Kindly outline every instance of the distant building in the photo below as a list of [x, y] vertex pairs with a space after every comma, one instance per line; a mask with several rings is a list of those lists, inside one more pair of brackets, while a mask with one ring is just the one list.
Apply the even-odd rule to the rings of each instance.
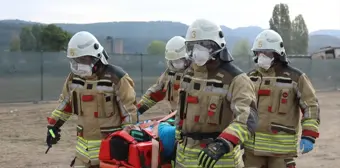
[[340, 47], [329, 47], [331, 46], [328, 47], [320, 48], [320, 50], [311, 54], [312, 59], [339, 59], [340, 57]]
[[118, 38], [114, 38], [113, 41], [114, 49], [113, 53], [118, 54], [124, 54], [124, 50], [123, 39]]
[[114, 38], [111, 36], [107, 36], [105, 39], [104, 47], [109, 54], [124, 54], [124, 48], [123, 39], [118, 38]]
[[114, 52], [113, 49], [114, 51], [113, 46], [113, 38], [111, 36], [107, 36], [105, 40], [105, 47], [104, 47], [109, 54], [112, 54]]

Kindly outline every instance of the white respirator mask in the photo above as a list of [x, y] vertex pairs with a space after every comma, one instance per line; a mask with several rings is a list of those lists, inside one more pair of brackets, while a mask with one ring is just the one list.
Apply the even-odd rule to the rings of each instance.
[[170, 61], [171, 65], [177, 70], [181, 70], [184, 69], [185, 65], [185, 64], [184, 60], [180, 59], [176, 59], [178, 60], [174, 60]]
[[73, 59], [70, 59], [70, 66], [72, 73], [81, 77], [88, 77], [93, 75], [93, 68], [95, 63], [91, 63], [90, 65], [81, 63], [79, 63]]
[[261, 53], [256, 57], [258, 57], [257, 62], [258, 66], [266, 70], [268, 70], [271, 66], [274, 59], [275, 58], [271, 58], [262, 53]]
[[199, 66], [203, 66], [208, 60], [212, 58], [210, 54], [210, 50], [209, 49], [197, 44], [195, 44], [192, 51], [192, 59], [195, 64]]

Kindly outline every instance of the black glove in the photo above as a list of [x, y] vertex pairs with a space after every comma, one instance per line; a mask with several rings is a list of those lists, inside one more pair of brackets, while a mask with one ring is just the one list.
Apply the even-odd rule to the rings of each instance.
[[215, 141], [209, 144], [203, 149], [201, 151], [198, 156], [199, 166], [201, 166], [205, 168], [213, 168], [216, 163], [222, 156], [230, 151], [228, 143], [223, 139], [216, 139]]
[[[61, 132], [60, 128], [52, 126], [47, 126], [48, 130], [47, 131], [47, 135], [46, 142], [49, 147], [53, 145], [53, 144], [57, 144], [57, 143], [60, 139], [61, 135], [60, 134], [60, 130]], [[50, 129], [53, 132], [55, 137], [52, 137], [54, 136], [50, 133]]]

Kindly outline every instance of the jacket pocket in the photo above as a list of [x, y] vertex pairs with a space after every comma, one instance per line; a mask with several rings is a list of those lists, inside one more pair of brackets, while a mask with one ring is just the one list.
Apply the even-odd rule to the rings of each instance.
[[114, 112], [115, 112], [114, 103], [116, 97], [112, 94], [108, 93], [104, 93], [100, 95], [102, 97], [101, 102], [97, 102], [99, 103], [103, 106], [101, 114], [100, 113], [99, 118], [107, 118], [113, 116]]
[[221, 121], [220, 120], [221, 112], [221, 108], [223, 100], [223, 96], [219, 96], [215, 95], [217, 96], [210, 96], [210, 99], [208, 99], [207, 106], [207, 123], [210, 124], [215, 124], [219, 125]]
[[272, 122], [271, 125], [271, 129], [272, 133], [276, 134], [277, 133], [283, 133], [293, 135], [297, 134], [296, 133], [296, 128], [292, 126], [287, 126], [280, 124]]
[[204, 103], [207, 102], [203, 99], [207, 97], [197, 96], [194, 94], [187, 94], [186, 99], [185, 97], [186, 104], [184, 118], [188, 120], [188, 122], [199, 123], [204, 123], [206, 118], [207, 117], [201, 114], [202, 108], [201, 108]]
[[290, 99], [294, 98], [290, 94], [290, 90], [288, 89], [281, 89], [280, 94], [279, 104], [278, 113], [281, 114], [287, 114], [289, 112], [290, 108]]
[[97, 117], [99, 112], [98, 111], [98, 106], [97, 101], [98, 103], [98, 98], [96, 94], [94, 93], [88, 92], [84, 92], [80, 94], [80, 98], [81, 102], [80, 101], [81, 109], [80, 114], [78, 115], [83, 116], [81, 115], [92, 116]]

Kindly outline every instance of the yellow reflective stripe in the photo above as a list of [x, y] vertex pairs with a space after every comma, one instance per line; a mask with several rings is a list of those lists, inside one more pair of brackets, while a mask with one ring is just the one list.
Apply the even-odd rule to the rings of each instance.
[[[89, 143], [85, 143], [83, 142], [87, 140], [84, 140], [83, 137], [81, 141], [79, 136], [78, 139], [76, 147], [76, 150], [78, 153], [91, 160], [91, 159], [95, 159], [98, 158], [99, 154], [100, 147], [100, 143], [94, 142], [98, 145], [94, 146], [89, 145], [87, 144], [91, 144], [91, 141], [87, 141]], [[94, 141], [96, 141], [95, 139]]]
[[80, 150], [81, 149], [87, 152], [97, 151], [101, 148], [100, 147], [92, 148], [88, 148], [84, 145], [80, 143], [77, 143], [77, 148], [78, 146]]
[[314, 129], [312, 130], [318, 131], [319, 122], [317, 120], [313, 119], [307, 119], [302, 122], [302, 127], [310, 127]]
[[[177, 148], [176, 158], [176, 162], [185, 167], [199, 167], [198, 164], [198, 154], [200, 153], [201, 149], [193, 148], [188, 148], [188, 146], [184, 147], [184, 145], [183, 144], [179, 144]], [[236, 167], [234, 166], [240, 164], [242, 160], [240, 148], [239, 146], [238, 146], [234, 148], [234, 150], [229, 153], [225, 154], [215, 165], [214, 167], [225, 167], [223, 168], [230, 167]]]
[[244, 142], [244, 147], [248, 149], [254, 149], [254, 141], [249, 140]]
[[180, 140], [181, 138], [181, 134], [180, 136], [181, 132], [181, 131], [176, 129], [175, 134], [175, 138], [176, 140]]
[[72, 114], [70, 113], [65, 113], [61, 111], [57, 110], [54, 110], [52, 113], [52, 117], [57, 118], [61, 120], [66, 121], [69, 119]]
[[258, 140], [266, 141], [270, 141], [283, 144], [291, 144], [295, 143], [298, 138], [297, 135], [291, 135], [273, 134], [257, 133], [255, 135], [255, 141]]
[[89, 159], [95, 159], [99, 157], [99, 149], [95, 151], [87, 151], [82, 148], [78, 146], [76, 146], [76, 149], [77, 153], [78, 153]]
[[77, 145], [85, 149], [90, 150], [95, 150], [100, 148], [100, 144], [99, 146], [88, 146], [85, 144], [79, 141], [78, 140]]
[[247, 127], [246, 129], [244, 125], [239, 123], [233, 122], [233, 123], [229, 125], [227, 129], [229, 129], [235, 132], [240, 140], [242, 142], [243, 142], [249, 138], [249, 133]]
[[149, 108], [153, 107], [157, 102], [156, 102], [152, 100], [148, 97], [145, 95], [142, 96], [141, 105], [146, 106]]
[[88, 148], [92, 148], [99, 147], [101, 143], [101, 140], [87, 140], [81, 137], [78, 137], [78, 142], [82, 144]]
[[253, 138], [250, 139], [244, 143], [246, 149], [251, 149], [265, 152], [286, 153], [296, 152], [297, 148], [298, 136], [296, 135], [284, 135], [272, 134], [256, 133], [255, 135], [255, 139]]

